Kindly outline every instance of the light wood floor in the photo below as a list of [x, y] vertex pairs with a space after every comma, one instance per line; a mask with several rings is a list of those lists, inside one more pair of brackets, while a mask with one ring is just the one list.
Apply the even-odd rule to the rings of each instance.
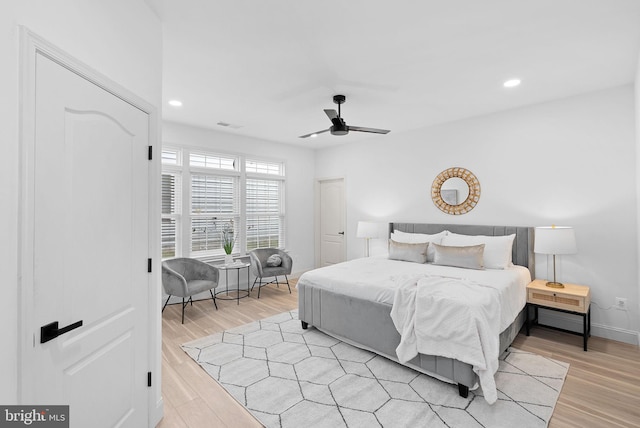
[[[164, 418], [158, 428], [257, 427], [262, 426], [245, 409], [232, 398], [189, 357], [179, 347], [183, 343], [292, 309], [297, 308], [297, 294], [293, 286], [291, 296], [286, 288], [263, 287], [259, 301], [254, 292], [250, 298], [241, 299], [238, 306], [235, 301], [219, 301], [219, 311], [214, 310], [211, 300], [199, 301], [186, 309], [184, 326], [180, 322], [180, 305], [168, 306], [163, 315], [163, 380]], [[590, 338], [588, 352], [582, 351], [582, 337], [537, 327], [528, 338], [521, 332], [513, 343], [516, 348], [570, 363], [570, 369], [549, 426], [553, 428], [624, 427], [640, 427], [640, 347], [595, 337]]]

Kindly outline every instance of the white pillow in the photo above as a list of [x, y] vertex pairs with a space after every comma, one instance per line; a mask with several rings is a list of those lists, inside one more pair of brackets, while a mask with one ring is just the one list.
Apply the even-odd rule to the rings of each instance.
[[281, 266], [282, 262], [282, 257], [278, 254], [273, 254], [268, 257], [268, 258], [266, 262], [266, 266], [269, 267], [276, 267]]
[[[391, 234], [391, 239], [396, 242], [403, 243], [430, 243], [441, 244], [442, 238], [447, 235], [447, 231], [443, 231], [439, 233], [435, 234], [407, 233], [401, 231], [395, 230]], [[434, 261], [435, 250], [430, 246], [428, 246], [427, 251], [427, 262], [430, 263]]]
[[488, 269], [505, 269], [512, 266], [512, 248], [515, 234], [504, 236], [490, 236], [478, 235], [474, 236], [457, 234], [449, 232], [442, 240], [441, 245], [454, 246], [470, 246], [474, 245], [485, 244], [484, 253], [484, 267]]

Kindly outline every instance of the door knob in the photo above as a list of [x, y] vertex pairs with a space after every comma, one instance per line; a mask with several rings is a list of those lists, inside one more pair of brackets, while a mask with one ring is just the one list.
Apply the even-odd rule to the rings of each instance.
[[48, 324], [41, 327], [41, 339], [40, 343], [45, 343], [63, 334], [80, 327], [83, 325], [83, 321], [81, 320], [62, 328], [58, 328], [59, 323], [57, 321]]
[[344, 231], [340, 232], [338, 232], [338, 234], [343, 235], [344, 235]]

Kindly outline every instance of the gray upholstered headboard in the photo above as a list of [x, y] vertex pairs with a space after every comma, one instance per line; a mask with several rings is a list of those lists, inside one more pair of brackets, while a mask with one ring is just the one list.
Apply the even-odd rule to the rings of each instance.
[[500, 226], [470, 225], [440, 224], [413, 223], [389, 223], [389, 234], [395, 230], [410, 233], [416, 233], [435, 234], [445, 230], [455, 233], [467, 235], [475, 235], [502, 236], [516, 234], [514, 241], [512, 253], [512, 259], [514, 264], [527, 267], [530, 271], [533, 279], [535, 276], [535, 268], [533, 247], [534, 245], [534, 227]]

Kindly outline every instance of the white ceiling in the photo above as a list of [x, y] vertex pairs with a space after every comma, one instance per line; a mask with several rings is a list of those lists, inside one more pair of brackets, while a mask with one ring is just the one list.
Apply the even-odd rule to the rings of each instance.
[[[365, 138], [387, 138], [395, 133], [634, 82], [640, 44], [640, 1], [636, 0], [347, 0], [302, 1], [298, 0], [146, 0], [160, 15], [164, 25], [163, 119], [269, 140], [318, 148]], [[299, 135], [328, 128], [331, 124], [322, 109], [338, 108], [332, 101], [334, 93], [348, 96], [341, 113], [349, 125], [392, 129], [387, 136], [352, 132], [344, 138], [325, 133], [316, 138], [298, 139]], [[521, 87], [505, 89], [502, 82], [513, 77], [522, 79]], [[166, 103], [171, 99], [181, 99], [183, 107], [174, 109]], [[217, 121], [240, 126], [237, 130], [218, 126]]]

